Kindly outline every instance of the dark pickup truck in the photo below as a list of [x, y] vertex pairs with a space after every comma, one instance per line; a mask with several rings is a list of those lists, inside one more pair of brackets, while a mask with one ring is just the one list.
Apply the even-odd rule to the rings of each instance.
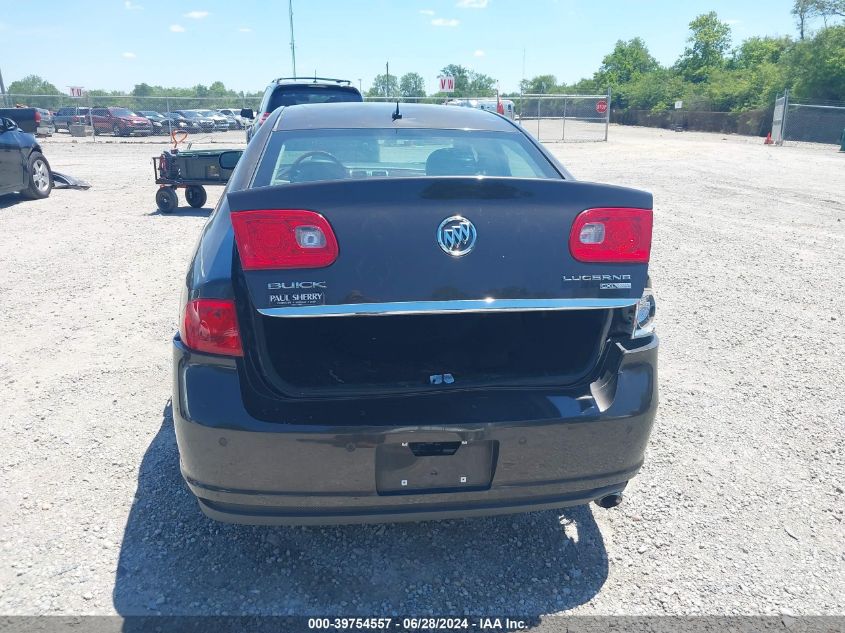
[[35, 134], [41, 121], [41, 115], [36, 108], [2, 108], [0, 111], [0, 118], [8, 118], [15, 122], [20, 130], [24, 132]]

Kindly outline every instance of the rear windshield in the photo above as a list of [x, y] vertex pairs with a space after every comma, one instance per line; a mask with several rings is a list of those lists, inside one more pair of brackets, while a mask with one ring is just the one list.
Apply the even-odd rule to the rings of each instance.
[[298, 87], [294, 88], [275, 89], [265, 110], [270, 113], [279, 107], [302, 104], [348, 102], [361, 102], [363, 97], [355, 90], [350, 88], [346, 89], [338, 87]]
[[520, 133], [461, 130], [422, 129], [328, 129], [324, 130], [292, 130], [275, 132], [270, 139], [253, 183], [256, 187], [323, 180], [432, 176], [478, 176], [561, 179], [560, 175], [543, 155]]

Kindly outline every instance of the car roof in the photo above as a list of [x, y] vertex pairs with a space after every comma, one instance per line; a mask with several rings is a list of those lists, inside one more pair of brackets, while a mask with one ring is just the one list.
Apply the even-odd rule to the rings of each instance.
[[461, 129], [507, 132], [516, 132], [515, 126], [506, 118], [480, 109], [449, 107], [431, 104], [399, 104], [400, 119], [393, 120], [397, 103], [354, 102], [294, 105], [283, 108], [276, 122], [275, 130], [316, 129], [385, 128], [389, 127], [404, 128]]
[[351, 80], [335, 78], [296, 76], [298, 77], [281, 77], [273, 80], [272, 85], [340, 85], [351, 86]]

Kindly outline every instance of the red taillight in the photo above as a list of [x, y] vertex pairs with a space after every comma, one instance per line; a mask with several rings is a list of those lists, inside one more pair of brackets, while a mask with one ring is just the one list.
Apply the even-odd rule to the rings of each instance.
[[42, 117], [41, 116], [40, 112], [37, 110], [36, 109], [34, 117], [36, 124], [41, 122]]
[[231, 213], [237, 247], [244, 270], [299, 268], [316, 268], [328, 266], [334, 262], [338, 255], [338, 245], [332, 229], [327, 220], [318, 213], [306, 210], [251, 210]]
[[234, 356], [239, 356], [243, 354], [237, 321], [234, 302], [230, 300], [208, 299], [199, 299], [187, 302], [180, 332], [183, 343], [188, 347], [196, 351]]
[[576, 260], [584, 262], [628, 263], [645, 263], [649, 262], [652, 234], [653, 215], [651, 209], [625, 208], [596, 208], [583, 211], [578, 215], [573, 223], [569, 239], [570, 252]]
[[259, 120], [259, 125], [266, 121], [267, 117], [268, 119], [271, 113], [269, 112], [264, 112], [261, 116]]

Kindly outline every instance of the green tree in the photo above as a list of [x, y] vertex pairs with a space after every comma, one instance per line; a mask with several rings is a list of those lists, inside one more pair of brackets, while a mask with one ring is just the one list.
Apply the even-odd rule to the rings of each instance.
[[[463, 66], [454, 64], [449, 64], [439, 71], [441, 75], [452, 76], [455, 78], [455, 84], [454, 91], [447, 96], [455, 98], [486, 96], [492, 96], [495, 92], [496, 80], [486, 75], [468, 69]], [[446, 96], [446, 93], [438, 93], [438, 96]]]
[[808, 28], [808, 24], [811, 19], [817, 15], [818, 4], [818, 0], [795, 0], [791, 13], [795, 18], [799, 33], [799, 39], [804, 40]]
[[691, 34], [687, 41], [690, 45], [685, 50], [676, 65], [685, 79], [694, 83], [705, 81], [713, 70], [723, 67], [725, 60], [725, 55], [730, 48], [731, 36], [731, 29], [729, 25], [719, 20], [715, 10], [698, 16], [689, 23]]
[[637, 75], [630, 82], [620, 85], [617, 89], [620, 98], [630, 109], [661, 111], [672, 108], [676, 100], [683, 97], [685, 89], [685, 83], [680, 75], [672, 69], [659, 68], [651, 72]]
[[36, 95], [58, 95], [62, 93], [56, 86], [37, 75], [29, 75], [19, 80], [10, 83], [7, 90], [9, 94]]
[[469, 71], [469, 77], [468, 96], [491, 96], [495, 94], [496, 80], [490, 76], [473, 71]]
[[[56, 86], [37, 75], [29, 75], [19, 80], [14, 81], [9, 84], [7, 91], [16, 104], [19, 103], [33, 107], [52, 108], [58, 107], [62, 100], [61, 93]], [[33, 97], [19, 97], [15, 95], [40, 95]]]
[[135, 85], [131, 93], [133, 96], [140, 97], [147, 97], [154, 96], [156, 90], [151, 86], [145, 83]]
[[399, 90], [402, 97], [425, 97], [426, 95], [424, 78], [419, 73], [411, 72], [402, 76], [399, 83]]
[[367, 93], [368, 97], [383, 97], [396, 98], [400, 95], [398, 81], [396, 75], [379, 74], [374, 79], [371, 87]]
[[657, 70], [660, 66], [657, 60], [652, 56], [641, 38], [636, 37], [628, 41], [618, 40], [612, 52], [604, 57], [602, 65], [594, 75], [594, 79], [600, 84], [615, 86], [629, 82], [637, 76], [643, 74]]
[[838, 17], [840, 18], [845, 17], [845, 0], [816, 0], [819, 14], [823, 17]]
[[557, 80], [555, 76], [550, 74], [536, 76], [529, 80], [522, 80], [521, 85], [522, 92], [526, 94], [548, 94], [555, 91], [557, 87]]
[[783, 54], [792, 46], [792, 40], [787, 36], [782, 37], [752, 37], [743, 41], [739, 48], [735, 49], [728, 67], [739, 69], [752, 69], [766, 63], [778, 64]]
[[831, 26], [820, 30], [811, 38], [798, 42], [786, 56], [787, 71], [794, 94], [799, 98], [819, 100], [845, 100], [845, 26]]
[[809, 23], [816, 18], [823, 18], [825, 27], [830, 25], [830, 21], [839, 18], [845, 17], [845, 0], [795, 0], [791, 12], [795, 18], [799, 33], [800, 40], [804, 40], [809, 33]]
[[450, 64], [441, 69], [440, 74], [444, 76], [451, 76], [455, 78], [454, 92], [450, 95], [456, 97], [468, 96], [469, 84], [469, 70], [461, 65]]

